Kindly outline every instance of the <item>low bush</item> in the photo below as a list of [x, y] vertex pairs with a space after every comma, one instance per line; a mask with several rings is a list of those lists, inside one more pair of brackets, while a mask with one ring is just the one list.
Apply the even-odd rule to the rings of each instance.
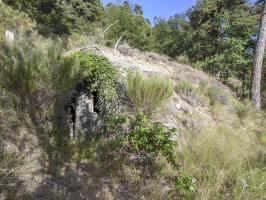
[[160, 152], [170, 163], [175, 165], [174, 149], [176, 145], [173, 139], [174, 134], [176, 131], [174, 128], [169, 130], [159, 123], [152, 123], [149, 117], [143, 114], [138, 114], [136, 119], [130, 118], [128, 116], [116, 115], [109, 115], [105, 116], [104, 121], [104, 136], [110, 139], [120, 138], [119, 139], [120, 142], [123, 137], [126, 147], [127, 151], [133, 153], [140, 155], [147, 155], [158, 156]]
[[144, 115], [138, 115], [133, 129], [129, 133], [129, 143], [133, 149], [134, 150], [140, 153], [143, 152], [148, 153], [152, 153], [156, 155], [160, 153], [167, 158], [167, 159], [170, 163], [175, 164], [174, 151], [175, 143], [172, 138], [175, 131], [174, 129], [168, 130], [159, 123], [151, 123], [148, 117]]
[[180, 195], [183, 199], [192, 199], [195, 194], [196, 190], [196, 186], [195, 179], [191, 176], [183, 172], [181, 172], [177, 178], [175, 184], [175, 188], [176, 190]]
[[139, 72], [133, 72], [128, 74], [127, 79], [127, 89], [129, 97], [132, 102], [135, 106], [135, 109], [137, 113], [141, 113], [150, 114], [163, 102], [173, 95], [173, 88], [171, 85], [171, 83], [157, 76], [146, 77], [144, 76]]

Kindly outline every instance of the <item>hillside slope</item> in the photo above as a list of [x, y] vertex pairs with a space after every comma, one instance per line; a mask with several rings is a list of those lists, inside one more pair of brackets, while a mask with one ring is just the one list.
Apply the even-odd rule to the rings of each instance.
[[[92, 51], [107, 58], [116, 68], [119, 72], [121, 79], [125, 82], [126, 77], [128, 72], [136, 70], [142, 72], [145, 76], [155, 75], [159, 76], [167, 80], [171, 80], [171, 82], [175, 87], [175, 94], [158, 110], [154, 112], [154, 119], [161, 122], [168, 127], [180, 128], [180, 122], [179, 118], [184, 114], [194, 116], [194, 125], [198, 126], [203, 125], [209, 125], [217, 123], [216, 119], [211, 112], [212, 107], [208, 103], [208, 98], [204, 97], [204, 94], [199, 94], [196, 90], [206, 90], [210, 89], [217, 90], [217, 94], [213, 94], [217, 101], [221, 100], [228, 101], [225, 99], [235, 99], [233, 92], [213, 77], [208, 75], [202, 71], [194, 68], [186, 64], [182, 64], [172, 60], [168, 57], [159, 55], [155, 53], [141, 52], [126, 45], [122, 45], [116, 50], [102, 46], [94, 45], [88, 45], [68, 52], [64, 55], [70, 55], [76, 51]], [[227, 105], [222, 109], [226, 109], [231, 106], [231, 102], [221, 102]], [[155, 116], [157, 112], [161, 116]], [[178, 87], [180, 83], [181, 88]]]
[[[0, 178], [0, 199], [39, 200], [111, 200], [115, 199], [140, 200], [182, 199], [210, 200], [252, 199], [265, 200], [266, 194], [266, 124], [264, 112], [255, 110], [249, 101], [238, 101], [233, 92], [214, 78], [188, 65], [179, 63], [167, 57], [148, 52], [141, 52], [126, 45], [120, 45], [117, 50], [99, 45], [89, 45], [76, 49], [72, 45], [91, 40], [90, 36], [81, 36], [77, 33], [69, 38], [44, 38], [36, 32], [36, 27], [44, 24], [37, 24], [26, 14], [0, 3]], [[109, 101], [116, 102], [115, 106], [103, 114], [93, 113], [92, 117], [99, 117], [101, 128], [99, 135], [89, 135], [82, 132], [75, 138], [73, 133], [76, 126], [77, 100], [85, 98], [85, 113], [92, 108], [86, 102], [95, 103], [94, 99], [102, 102], [108, 98], [98, 99], [100, 93], [110, 95]], [[137, 103], [132, 101], [129, 90], [130, 76], [142, 92], [134, 91], [139, 96], [140, 101], [145, 97], [156, 99], [158, 95], [162, 100], [159, 104], [151, 105], [152, 111], [144, 114], [137, 109]], [[7, 43], [4, 36], [6, 30], [13, 31], [15, 35], [15, 42]], [[101, 112], [97, 106], [92, 106], [94, 111]], [[91, 120], [87, 118], [80, 118], [79, 122]], [[120, 101], [120, 94], [127, 102]], [[103, 41], [102, 34], [96, 38]], [[65, 52], [64, 47], [72, 50]], [[43, 16], [50, 22], [50, 17]], [[91, 132], [90, 128], [86, 127], [87, 132]], [[160, 94], [166, 94], [164, 99]], [[81, 106], [84, 101], [79, 101]], [[116, 92], [121, 89], [122, 93]]]
[[[237, 100], [229, 89], [214, 78], [192, 67], [172, 61], [168, 58], [152, 53], [139, 52], [124, 45], [119, 47], [117, 51], [101, 46], [91, 45], [66, 52], [63, 56], [68, 57], [77, 52], [93, 52], [108, 59], [118, 71], [121, 80], [126, 86], [126, 78], [129, 70], [139, 70], [146, 76], [156, 75], [171, 82], [174, 88], [174, 94], [152, 112], [152, 121], [162, 123], [165, 127], [177, 129], [173, 142], [178, 144], [175, 155], [179, 166], [178, 170], [169, 164], [164, 156], [129, 152], [120, 144], [116, 134], [103, 138], [94, 138], [71, 140], [66, 129], [58, 130], [58, 124], [67, 123], [68, 114], [65, 108], [68, 102], [70, 92], [54, 91], [43, 82], [36, 87], [40, 87], [36, 99], [29, 100], [30, 104], [19, 105], [20, 101], [15, 92], [4, 91], [1, 98], [1, 134], [3, 151], [11, 155], [11, 165], [6, 165], [6, 159], [2, 160], [2, 170], [1, 181], [8, 180], [6, 187], [2, 187], [0, 198], [5, 199], [89, 199], [206, 199], [263, 199], [266, 193], [265, 183], [265, 122], [263, 113], [256, 112], [248, 102], [242, 103]], [[8, 160], [10, 156], [2, 156]]]

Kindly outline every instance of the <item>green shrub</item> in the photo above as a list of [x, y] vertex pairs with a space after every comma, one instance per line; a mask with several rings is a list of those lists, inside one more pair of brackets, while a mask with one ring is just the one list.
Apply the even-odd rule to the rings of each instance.
[[126, 132], [127, 124], [129, 124], [130, 120], [128, 116], [124, 115], [107, 115], [105, 116], [104, 117], [104, 125], [103, 130], [105, 134], [109, 135], [113, 135], [120, 134], [120, 135]]
[[167, 159], [170, 163], [175, 164], [174, 157], [174, 150], [175, 144], [172, 138], [175, 131], [174, 129], [168, 130], [159, 123], [151, 123], [148, 117], [144, 115], [141, 114], [137, 116], [136, 123], [133, 129], [133, 130], [130, 131], [128, 141], [129, 139], [129, 143], [133, 149], [137, 152], [142, 153], [140, 152], [151, 153], [157, 155], [160, 153], [167, 158]]
[[143, 154], [150, 154], [156, 156], [160, 153], [172, 164], [176, 164], [175, 163], [174, 153], [175, 143], [172, 138], [177, 130], [173, 129], [169, 130], [163, 126], [159, 123], [152, 123], [149, 117], [143, 114], [139, 114], [134, 120], [129, 118], [128, 116], [114, 115], [106, 115], [104, 118], [104, 128], [105, 136], [113, 139], [111, 140], [115, 142], [118, 137], [119, 140], [123, 139], [123, 146], [133, 151], [132, 153]]
[[183, 93], [187, 94], [192, 92], [193, 91], [193, 87], [191, 83], [189, 81], [185, 80], [181, 80], [176, 87], [177, 92], [179, 93]]
[[[3, 0], [3, 2], [11, 6], [15, 9], [21, 12], [25, 12], [33, 18], [37, 23], [38, 32], [46, 36], [54, 34], [68, 34], [72, 31], [84, 31], [88, 32], [93, 29], [91, 27], [102, 19], [103, 11], [103, 6], [99, 0], [92, 0], [88, 2], [84, 2], [83, 0], [70, 0], [66, 2], [49, 0], [43, 1], [31, 1], [9, 0]], [[87, 26], [89, 22], [90, 26]]]
[[133, 72], [128, 74], [127, 79], [127, 89], [129, 97], [132, 102], [135, 106], [137, 113], [141, 113], [142, 112], [146, 114], [151, 114], [161, 103], [169, 98], [173, 93], [173, 89], [170, 82], [167, 81], [157, 76], [145, 77], [139, 72]]
[[180, 173], [176, 180], [175, 185], [176, 190], [183, 198], [187, 199], [191, 199], [192, 197], [192, 195], [194, 195], [196, 191], [196, 187], [194, 178], [191, 176], [187, 174], [182, 172], [183, 173]]

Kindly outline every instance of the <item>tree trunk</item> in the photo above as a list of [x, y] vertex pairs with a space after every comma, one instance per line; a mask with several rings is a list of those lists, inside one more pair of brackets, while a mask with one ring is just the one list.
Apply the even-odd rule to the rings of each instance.
[[252, 87], [252, 99], [256, 107], [259, 109], [261, 108], [261, 81], [262, 71], [263, 59], [265, 50], [266, 42], [266, 1], [264, 1], [264, 11], [263, 9], [261, 24], [259, 33], [258, 37], [256, 50], [254, 58], [253, 80]]

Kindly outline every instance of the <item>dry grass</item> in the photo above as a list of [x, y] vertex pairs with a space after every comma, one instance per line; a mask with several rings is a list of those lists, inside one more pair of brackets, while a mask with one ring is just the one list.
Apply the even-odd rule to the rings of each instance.
[[30, 135], [30, 127], [28, 127], [27, 116], [23, 114], [18, 110], [16, 109], [17, 101], [16, 99], [11, 99], [12, 95], [7, 97], [5, 104], [0, 104], [0, 173], [0, 199], [30, 199], [30, 194], [37, 186], [34, 180], [34, 173], [40, 169], [40, 166], [37, 159], [39, 151], [36, 147], [37, 145], [36, 136]]
[[263, 116], [259, 116], [262, 114], [256, 114], [255, 118], [251, 115], [244, 120], [246, 121], [239, 121], [239, 118], [235, 118], [234, 121], [228, 122], [212, 127], [207, 128], [199, 133], [199, 135], [190, 136], [185, 147], [183, 164], [184, 163], [183, 169], [188, 173], [197, 179], [197, 191], [195, 199], [205, 200], [212, 199], [247, 199], [264, 199], [266, 195], [266, 179], [265, 156], [266, 156], [265, 145], [262, 141], [266, 134], [265, 129], [265, 123], [262, 122]]

